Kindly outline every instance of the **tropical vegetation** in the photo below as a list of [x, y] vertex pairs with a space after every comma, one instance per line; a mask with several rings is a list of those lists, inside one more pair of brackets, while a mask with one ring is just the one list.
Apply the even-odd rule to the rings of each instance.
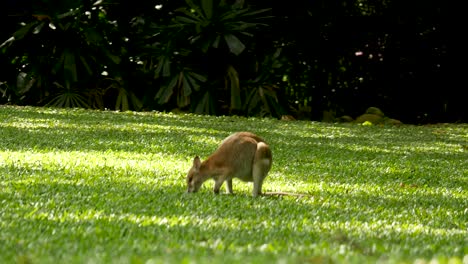
[[343, 115], [357, 116], [372, 106], [379, 107], [390, 116], [407, 123], [450, 122], [466, 122], [467, 118], [463, 97], [462, 78], [452, 63], [457, 55], [457, 40], [445, 37], [453, 26], [448, 18], [448, 4], [437, 1], [310, 1], [298, 1], [288, 5], [281, 1], [211, 0], [156, 0], [136, 3], [122, 0], [38, 1], [3, 1], [0, 10], [3, 21], [0, 36], [0, 103], [7, 104], [102, 109], [178, 111], [217, 115], [267, 116], [278, 117], [289, 115], [298, 119], [331, 120]]

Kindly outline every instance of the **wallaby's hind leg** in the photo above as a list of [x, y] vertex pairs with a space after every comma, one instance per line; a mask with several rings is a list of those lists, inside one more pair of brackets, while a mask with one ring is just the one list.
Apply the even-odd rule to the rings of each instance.
[[257, 149], [255, 155], [253, 163], [252, 171], [253, 183], [253, 190], [252, 194], [255, 198], [256, 196], [261, 195], [261, 191], [264, 178], [266, 177], [271, 167], [272, 163], [272, 154], [269, 146], [262, 142], [257, 143]]
[[233, 194], [232, 183], [232, 179], [228, 179], [230, 180], [226, 180], [226, 189], [229, 194]]

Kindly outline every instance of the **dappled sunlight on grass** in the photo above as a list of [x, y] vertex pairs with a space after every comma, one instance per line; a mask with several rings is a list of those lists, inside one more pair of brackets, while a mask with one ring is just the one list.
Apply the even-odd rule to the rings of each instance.
[[[383, 127], [309, 122], [287, 122], [270, 119], [165, 114], [161, 113], [108, 112], [20, 107], [0, 107], [0, 230], [0, 262], [24, 258], [38, 263], [59, 261], [70, 263], [107, 262], [143, 263], [149, 261], [176, 263], [195, 261], [216, 263], [267, 262], [297, 263], [312, 260], [327, 260], [338, 263], [373, 263], [384, 260], [394, 263], [410, 263], [419, 258], [430, 259], [437, 255], [460, 260], [468, 254], [468, 187], [468, 180], [467, 125], [460, 125]], [[234, 180], [234, 195], [214, 195], [212, 191], [213, 181], [207, 181], [198, 194], [186, 194], [185, 176], [195, 154], [205, 159], [227, 135], [240, 130], [252, 131], [263, 137], [271, 146], [273, 153], [273, 167], [264, 184], [264, 191], [296, 193], [304, 196], [263, 196], [256, 199], [251, 197], [252, 184]]]

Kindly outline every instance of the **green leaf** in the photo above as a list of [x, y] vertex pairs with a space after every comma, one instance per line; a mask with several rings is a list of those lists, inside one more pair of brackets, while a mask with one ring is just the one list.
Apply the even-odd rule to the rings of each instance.
[[117, 90], [119, 91], [118, 96], [116, 102], [115, 109], [120, 109], [121, 111], [125, 111], [129, 110], [128, 94], [125, 89], [121, 88]]
[[85, 39], [88, 43], [98, 46], [101, 45], [103, 45], [104, 41], [103, 35], [99, 33], [96, 29], [92, 28], [86, 28], [83, 33], [84, 33]]
[[224, 35], [225, 40], [229, 48], [230, 52], [236, 55], [240, 55], [245, 49], [245, 46], [235, 35], [231, 34], [226, 34], [228, 35]]
[[60, 93], [51, 99], [46, 105], [49, 106], [61, 107], [70, 108], [78, 107], [83, 108], [88, 108], [89, 106], [87, 103], [85, 98], [77, 92], [76, 92], [72, 90], [63, 89]]
[[[155, 78], [157, 78], [161, 76], [164, 77], [169, 77], [171, 74], [171, 68], [170, 70], [171, 63], [170, 59], [165, 55], [163, 55], [158, 58], [158, 65], [156, 69], [155, 70]], [[161, 74], [162, 71], [162, 76]]]
[[186, 106], [190, 103], [190, 95], [192, 92], [191, 84], [190, 84], [188, 78], [187, 80], [186, 75], [183, 71], [182, 73], [181, 71], [179, 81], [179, 86], [182, 85], [181, 89], [179, 89], [177, 99], [177, 105], [182, 108]]
[[207, 78], [204, 76], [191, 71], [192, 72], [189, 72], [184, 75], [188, 80], [193, 90], [198, 91], [200, 88], [200, 82], [206, 82]]
[[77, 82], [78, 80], [78, 74], [76, 66], [76, 62], [75, 53], [68, 49], [65, 49], [64, 54], [64, 65], [65, 81], [68, 82]]
[[15, 38], [13, 37], [11, 37], [8, 39], [0, 45], [0, 49], [4, 48], [5, 47], [10, 46], [15, 40]]
[[121, 60], [122, 59], [118, 56], [113, 54], [107, 49], [103, 48], [102, 50], [105, 55], [115, 64], [120, 64]]
[[214, 48], [218, 48], [219, 46], [219, 44], [221, 39], [221, 35], [217, 35], [215, 38], [215, 39], [212, 44], [213, 49]]
[[246, 16], [257, 17], [257, 19], [273, 18], [273, 16], [258, 17], [258, 15], [263, 13], [270, 12], [271, 10], [271, 8], [267, 8], [267, 9], [254, 10], [254, 11], [247, 12], [243, 15]]
[[30, 23], [22, 27], [13, 34], [13, 38], [10, 38], [6, 41], [0, 45], [0, 49], [8, 44], [12, 45], [11, 44], [12, 42], [20, 40], [24, 38], [30, 31], [33, 27], [37, 26], [39, 22], [35, 21], [35, 22]]
[[31, 77], [33, 76], [26, 74], [28, 73], [20, 72], [17, 77], [17, 81], [16, 84], [18, 91], [18, 93], [22, 95], [23, 94], [27, 93], [32, 87], [35, 81], [36, 80]]
[[43, 28], [46, 23], [47, 22], [42, 22], [40, 23], [36, 26], [32, 32], [34, 34], [39, 34]]
[[214, 113], [214, 109], [213, 100], [212, 96], [208, 90], [203, 96], [202, 98], [197, 104], [195, 108], [194, 113], [199, 114], [212, 114]]
[[248, 9], [243, 9], [239, 10], [233, 10], [220, 15], [220, 20], [223, 21], [227, 21], [234, 20], [241, 21], [242, 17], [243, 14], [249, 11]]
[[195, 83], [194, 83], [189, 79], [188, 75], [182, 72], [181, 71], [182, 83], [182, 91], [181, 95], [185, 97], [188, 97], [192, 92], [192, 87], [197, 84]]
[[84, 56], [80, 56], [80, 60], [84, 68], [88, 74], [88, 75], [92, 76], [93, 75], [93, 71], [89, 65], [85, 57]]
[[174, 89], [178, 82], [179, 76], [180, 75], [175, 75], [171, 80], [168, 85], [162, 86], [159, 90], [155, 97], [155, 99], [157, 99], [159, 104], [163, 104], [168, 102], [170, 98], [174, 91]]
[[195, 73], [196, 72], [190, 71], [192, 72], [189, 72], [188, 76], [191, 78], [192, 77], [196, 79], [201, 82], [205, 82], [207, 81], [207, 77], [203, 75]]
[[213, 0], [201, 0], [201, 6], [206, 18], [207, 19], [211, 19], [213, 14]]
[[137, 96], [132, 92], [130, 92], [130, 95], [129, 95], [134, 109], [137, 111], [140, 111], [142, 109], [143, 105], [143, 104]]
[[191, 0], [187, 0], [185, 1], [190, 8], [190, 9], [196, 11], [194, 12], [199, 12], [200, 7]]
[[187, 16], [178, 16], [175, 18], [178, 23], [180, 23], [185, 24], [183, 23], [192, 24], [196, 24], [201, 20], [198, 17], [188, 12], [186, 14], [185, 12], [183, 13]]
[[250, 113], [254, 112], [254, 109], [258, 107], [261, 102], [261, 99], [259, 95], [258, 94], [258, 89], [252, 89], [249, 93], [247, 97], [246, 102], [244, 108], [245, 111], [250, 114]]
[[58, 20], [59, 19], [63, 19], [69, 17], [73, 17], [77, 15], [80, 11], [81, 10], [77, 8], [72, 10], [71, 10], [67, 12], [57, 15]]
[[171, 75], [171, 70], [170, 65], [171, 67], [171, 62], [169, 58], [167, 57], [165, 57], [163, 61], [163, 65], [164, 65], [162, 72], [163, 72], [163, 77], [167, 77]]
[[241, 92], [240, 83], [238, 73], [234, 67], [230, 66], [229, 66], [227, 71], [227, 75], [229, 80], [230, 85], [231, 99], [230, 105], [231, 109], [242, 109]]

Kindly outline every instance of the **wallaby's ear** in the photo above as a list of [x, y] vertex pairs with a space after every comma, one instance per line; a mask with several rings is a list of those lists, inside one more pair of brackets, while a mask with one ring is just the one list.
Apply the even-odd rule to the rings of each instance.
[[198, 170], [200, 168], [201, 162], [200, 158], [197, 156], [196, 156], [193, 161], [193, 167]]

